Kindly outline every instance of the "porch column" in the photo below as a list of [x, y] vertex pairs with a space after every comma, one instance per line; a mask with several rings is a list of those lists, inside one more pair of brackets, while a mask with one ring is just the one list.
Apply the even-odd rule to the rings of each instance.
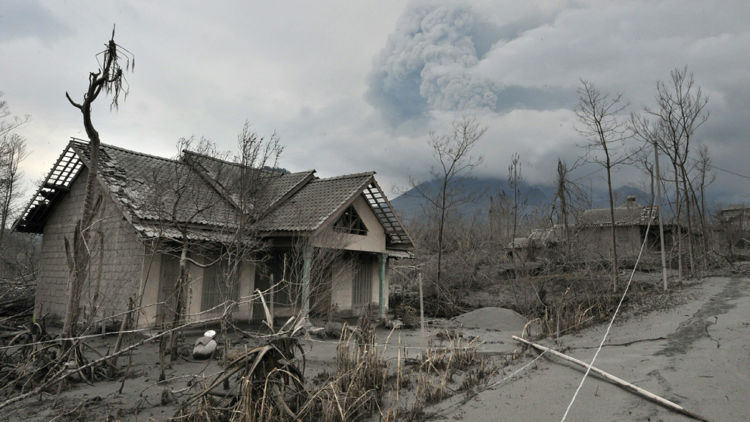
[[307, 319], [309, 315], [310, 299], [310, 280], [311, 274], [312, 252], [312, 246], [306, 244], [303, 248], [303, 263], [302, 286], [301, 301], [302, 299], [302, 316]]
[[379, 259], [379, 318], [384, 319], [386, 315], [385, 312], [385, 281], [386, 273], [387, 253], [382, 253], [378, 255]]

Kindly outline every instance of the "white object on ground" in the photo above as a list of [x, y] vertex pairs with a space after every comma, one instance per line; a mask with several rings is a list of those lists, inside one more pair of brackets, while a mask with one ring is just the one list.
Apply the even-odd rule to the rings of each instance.
[[209, 330], [204, 333], [203, 337], [196, 340], [192, 355], [194, 359], [206, 359], [210, 358], [216, 349], [217, 343], [214, 338], [217, 333], [213, 330]]

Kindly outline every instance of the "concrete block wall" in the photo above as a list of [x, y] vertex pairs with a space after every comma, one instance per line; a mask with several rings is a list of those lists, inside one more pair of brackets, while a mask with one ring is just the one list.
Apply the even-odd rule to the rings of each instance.
[[[90, 263], [90, 278], [82, 293], [81, 301], [84, 316], [89, 314], [100, 264], [101, 272], [97, 317], [109, 316], [126, 311], [129, 297], [135, 297], [140, 284], [145, 249], [131, 225], [124, 218], [117, 206], [97, 183], [97, 193], [102, 195], [102, 201], [91, 236], [91, 247], [93, 251]], [[81, 208], [84, 196], [87, 171], [85, 167], [72, 184], [70, 190], [50, 212], [43, 233], [39, 278], [35, 303], [35, 314], [39, 316], [47, 314], [62, 318], [65, 312], [67, 300], [69, 274], [64, 243], [66, 237], [71, 245], [76, 221], [80, 218]], [[99, 241], [99, 230], [103, 234]]]
[[[580, 231], [574, 240], [576, 243], [576, 252], [587, 258], [608, 259], [611, 255], [611, 227], [597, 227], [595, 228], [588, 228]], [[639, 226], [627, 226], [625, 227], [616, 227], [616, 237], [618, 258], [634, 258], [639, 252], [642, 240]]]

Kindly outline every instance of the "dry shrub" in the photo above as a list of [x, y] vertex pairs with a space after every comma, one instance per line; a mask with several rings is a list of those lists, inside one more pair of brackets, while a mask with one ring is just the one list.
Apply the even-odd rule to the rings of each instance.
[[293, 420], [297, 419], [296, 412], [307, 399], [306, 392], [304, 385], [303, 370], [297, 369], [295, 353], [298, 349], [304, 357], [305, 355], [295, 337], [278, 338], [259, 349], [251, 365], [249, 360], [245, 360], [246, 369], [242, 371], [239, 400], [233, 409], [230, 420], [234, 422]]
[[[223, 420], [232, 421], [308, 421], [339, 422], [364, 420], [379, 412], [381, 421], [420, 420], [424, 405], [434, 403], [458, 392], [469, 389], [484, 382], [496, 372], [493, 366], [481, 359], [477, 351], [480, 341], [475, 338], [467, 341], [457, 333], [445, 333], [444, 346], [427, 348], [417, 359], [411, 361], [417, 370], [404, 370], [400, 347], [396, 368], [390, 368], [384, 356], [383, 345], [378, 344], [369, 318], [365, 315], [360, 319], [358, 327], [343, 326], [337, 348], [335, 373], [316, 378], [316, 388], [305, 388], [302, 370], [297, 366], [296, 350], [302, 350], [294, 336], [274, 337], [266, 345], [257, 347], [229, 364], [226, 369], [199, 393], [182, 406], [175, 419], [193, 421]], [[212, 389], [239, 371], [240, 385], [235, 393], [210, 394]], [[416, 395], [407, 394], [399, 395], [400, 389], [415, 385]], [[386, 397], [386, 391], [395, 390], [395, 397]], [[462, 377], [456, 382], [453, 378], [456, 374]]]
[[[185, 403], [175, 416], [176, 420], [200, 421], [226, 420], [234, 422], [285, 421], [343, 421], [360, 420], [373, 414], [381, 405], [381, 400], [387, 381], [387, 365], [376, 345], [374, 333], [368, 318], [364, 317], [360, 320], [360, 327], [355, 329], [343, 326], [336, 356], [337, 371], [314, 391], [307, 389], [304, 383], [304, 366], [297, 366], [304, 354], [295, 334], [300, 331], [295, 327], [286, 335], [281, 335], [277, 332], [267, 343], [248, 352], [228, 364], [224, 371], [199, 393]], [[212, 390], [222, 382], [238, 372], [239, 385], [236, 392], [215, 394]]]
[[[518, 312], [536, 323], [531, 334], [535, 337], [555, 336], [572, 333], [597, 323], [608, 320], [612, 315], [622, 295], [622, 288], [616, 292], [612, 291], [608, 275], [605, 271], [584, 272], [585, 271], [566, 274], [550, 274], [523, 278], [509, 282], [514, 301], [505, 305]], [[670, 296], [673, 292], [664, 293], [656, 283], [648, 281], [640, 281], [636, 279], [632, 282], [628, 294], [623, 303], [623, 310], [637, 310], [643, 307], [663, 306], [658, 303], [670, 303], [674, 300]]]
[[373, 332], [365, 333], [357, 331], [351, 331], [347, 334], [345, 329], [338, 347], [336, 359], [337, 370], [333, 378], [325, 383], [313, 398], [320, 412], [316, 420], [327, 421], [342, 421], [359, 420], [371, 415], [380, 407], [387, 380], [387, 366], [381, 354], [377, 349]]
[[[304, 385], [303, 371], [298, 368], [299, 358], [304, 354], [296, 355], [302, 350], [296, 338], [285, 336], [271, 339], [266, 344], [252, 349], [234, 360], [208, 385], [203, 387], [202, 391], [188, 399], [180, 408], [174, 418], [175, 420], [202, 421], [224, 420], [236, 422], [297, 420], [296, 412], [308, 398]], [[234, 392], [226, 393], [217, 393], [212, 390], [234, 375], [239, 383]]]
[[448, 343], [446, 346], [437, 347], [433, 346], [426, 349], [420, 356], [418, 360], [421, 362], [420, 366], [434, 372], [464, 370], [476, 366], [481, 360], [477, 352], [477, 348], [481, 342], [478, 338], [474, 337], [467, 341], [463, 337], [460, 332], [445, 330], [439, 337]]
[[[420, 420], [424, 415], [423, 410], [424, 406], [436, 403], [461, 392], [468, 391], [478, 385], [485, 383], [498, 372], [498, 368], [488, 361], [480, 357], [477, 349], [481, 342], [478, 338], [473, 338], [467, 341], [458, 333], [453, 333], [446, 331], [442, 337], [447, 340], [448, 345], [439, 347], [430, 346], [416, 359], [416, 398], [413, 404], [405, 411], [400, 412], [405, 420]], [[457, 384], [453, 378], [457, 376], [461, 377]]]
[[33, 322], [18, 327], [16, 331], [2, 334], [0, 344], [5, 347], [0, 351], [0, 396], [11, 396], [18, 393], [25, 393], [39, 387], [46, 391], [56, 391], [60, 388], [54, 380], [66, 374], [65, 382], [93, 381], [110, 379], [118, 374], [119, 370], [106, 361], [88, 367], [84, 370], [77, 369], [90, 364], [83, 351], [93, 348], [79, 340], [63, 341], [48, 334], [43, 319], [38, 322]]

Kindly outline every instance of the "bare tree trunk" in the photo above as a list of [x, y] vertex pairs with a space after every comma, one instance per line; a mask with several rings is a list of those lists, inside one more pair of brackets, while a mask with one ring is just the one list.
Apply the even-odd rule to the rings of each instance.
[[4, 200], [2, 205], [0, 226], [0, 243], [3, 240], [6, 228], [8, 216], [10, 213], [10, 209], [11, 201], [13, 194], [14, 184], [12, 180], [8, 180], [5, 194]]
[[[186, 302], [187, 266], [187, 261], [188, 243], [185, 235], [185, 241], [183, 242], [179, 265], [179, 276], [177, 281], [176, 292], [177, 292], [174, 319], [173, 317], [172, 329], [178, 326], [182, 323], [183, 315], [185, 314]], [[170, 361], [174, 361], [178, 358], [177, 339], [179, 336], [179, 331], [173, 331], [170, 335], [170, 343], [169, 347], [170, 351]]]
[[99, 164], [99, 157], [100, 137], [91, 120], [91, 106], [103, 89], [108, 93], [113, 92], [112, 106], [116, 107], [120, 92], [127, 92], [127, 87], [123, 87], [123, 70], [118, 64], [118, 60], [121, 56], [117, 45], [114, 41], [114, 29], [111, 37], [103, 54], [103, 63], [99, 71], [90, 73], [88, 88], [81, 104], [75, 102], [66, 91], [66, 97], [71, 104], [81, 111], [85, 130], [89, 141], [88, 171], [81, 213], [81, 218], [78, 222], [75, 236], [72, 268], [70, 268], [70, 278], [65, 318], [63, 328], [63, 337], [72, 337], [79, 319], [81, 291], [86, 280], [88, 271], [89, 259], [88, 243], [90, 236], [91, 227], [95, 213], [95, 204], [98, 200], [95, 190]]
[[446, 213], [446, 198], [448, 181], [447, 177], [443, 179], [441, 197], [441, 213], [439, 221], [438, 238], [438, 258], [437, 269], [436, 286], [439, 291], [442, 287], [441, 281], [442, 267], [443, 244], [444, 228]]
[[614, 214], [614, 209], [613, 196], [611, 184], [611, 180], [609, 179], [610, 169], [607, 169], [608, 177], [609, 203], [610, 207], [611, 227], [611, 248], [612, 252], [611, 269], [611, 279], [613, 291], [617, 291], [618, 277], [617, 278], [618, 270], [617, 248], [616, 239], [616, 230]]
[[567, 263], [570, 259], [570, 249], [571, 247], [570, 234], [568, 222], [567, 196], [568, 188], [566, 185], [567, 181], [567, 173], [568, 171], [566, 165], [558, 158], [558, 195], [560, 202], [562, 221], [565, 233], [565, 240], [566, 244], [565, 251], [565, 258]]
[[690, 191], [688, 190], [687, 181], [688, 176], [683, 163], [680, 167], [682, 175], [683, 190], [685, 194], [685, 199], [687, 219], [688, 237], [688, 246], [689, 260], [690, 276], [691, 278], [695, 277], [695, 269], [694, 256], [693, 239], [692, 218], [691, 207], [692, 209]]
[[617, 286], [618, 282], [617, 278], [618, 270], [617, 249], [616, 240], [616, 223], [614, 215], [614, 202], [611, 178], [611, 167], [609, 155], [605, 143], [603, 143], [606, 156], [606, 165], [610, 212], [612, 257], [611, 264], [611, 280], [613, 288], [613, 291], [617, 292]]
[[0, 192], [2, 192], [0, 207], [0, 243], [3, 239], [5, 234], [7, 224], [13, 208], [13, 204], [20, 192], [16, 190], [19, 182], [19, 164], [26, 156], [26, 143], [24, 138], [14, 133], [9, 135], [3, 135], [0, 139], [0, 178]]
[[705, 167], [702, 169], [700, 190], [701, 200], [701, 222], [703, 237], [703, 247], [704, 267], [704, 271], [707, 271], [708, 267], [708, 233], [706, 221], [706, 215], [705, 192], [705, 183], [706, 171]]
[[655, 141], [653, 144], [654, 148], [654, 156], [656, 177], [657, 197], [657, 201], [659, 224], [660, 247], [662, 268], [663, 286], [665, 291], [668, 290], [668, 281], [665, 251], [665, 246], [663, 225], [662, 204], [660, 174], [658, 152], [658, 147]]
[[[682, 282], [683, 276], [682, 249], [681, 216], [681, 207], [679, 183], [679, 174], [676, 163], [673, 163], [675, 179], [675, 210], [676, 216], [675, 221], [675, 225], [677, 245], [678, 271], [678, 280]], [[674, 237], [674, 230], [673, 235]]]

